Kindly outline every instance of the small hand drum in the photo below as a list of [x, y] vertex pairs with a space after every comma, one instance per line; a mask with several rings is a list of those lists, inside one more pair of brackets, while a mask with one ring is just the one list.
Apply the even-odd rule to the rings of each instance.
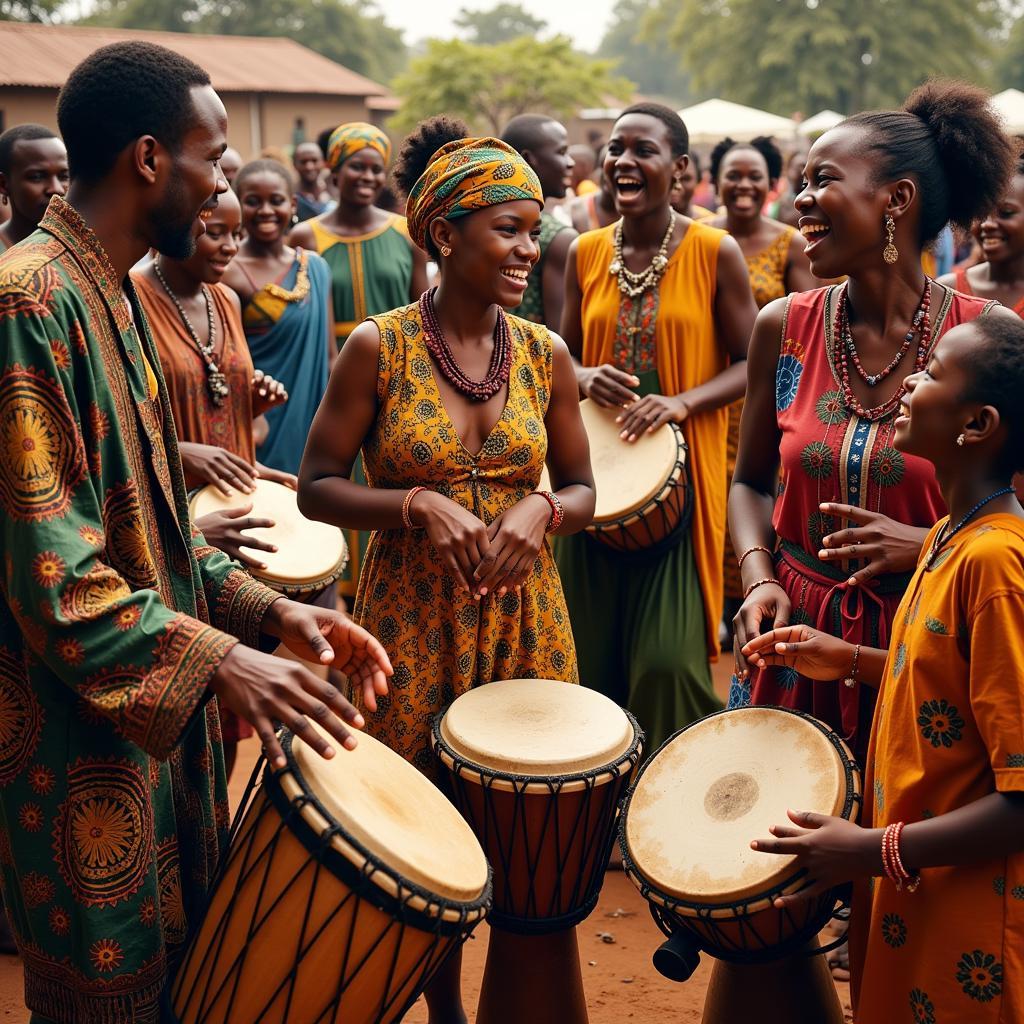
[[253, 506], [250, 515], [273, 520], [276, 526], [245, 531], [249, 535], [276, 545], [279, 551], [273, 552], [245, 549], [266, 565], [266, 569], [248, 568], [252, 576], [285, 595], [299, 600], [315, 595], [340, 578], [347, 562], [347, 551], [343, 532], [336, 527], [307, 519], [298, 509], [296, 491], [275, 482], [257, 479], [255, 494], [247, 495], [239, 492], [226, 497], [211, 484], [195, 492], [190, 500], [190, 514], [193, 521], [212, 512], [241, 507], [251, 502]]
[[553, 680], [523, 679], [482, 684], [459, 697], [433, 724], [434, 750], [450, 774], [455, 802], [480, 841], [494, 869], [495, 900], [490, 923], [509, 931], [533, 934], [569, 929], [584, 919], [595, 907], [614, 838], [618, 804], [639, 762], [642, 734], [633, 718], [599, 692]]
[[805, 885], [804, 871], [794, 866], [795, 857], [764, 854], [750, 849], [751, 840], [769, 835], [769, 826], [787, 822], [788, 807], [855, 819], [861, 802], [860, 775], [854, 759], [838, 735], [810, 716], [776, 707], [734, 709], [711, 715], [678, 732], [657, 751], [641, 770], [623, 809], [619, 836], [626, 872], [651, 905], [653, 917], [671, 939], [655, 955], [655, 966], [670, 978], [683, 981], [696, 969], [699, 948], [722, 960], [744, 963], [771, 961], [804, 950], [834, 913], [839, 892], [833, 891], [783, 911], [772, 907], [776, 896], [796, 892]]
[[444, 795], [405, 760], [365, 733], [354, 751], [340, 749], [332, 760], [324, 760], [302, 741], [285, 732], [282, 742], [289, 764], [279, 772], [264, 768], [260, 787], [243, 804], [205, 917], [188, 949], [172, 988], [173, 1010], [182, 1024], [362, 1024], [399, 1021], [417, 998], [437, 968], [483, 918], [491, 901], [489, 868], [475, 836]]

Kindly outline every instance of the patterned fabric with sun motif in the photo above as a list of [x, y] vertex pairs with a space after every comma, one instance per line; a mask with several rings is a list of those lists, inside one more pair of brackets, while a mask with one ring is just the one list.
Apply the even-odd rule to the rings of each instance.
[[227, 805], [218, 717], [207, 684], [236, 637], [257, 644], [263, 611], [277, 597], [192, 533], [167, 393], [159, 376], [155, 395], [149, 379], [160, 362], [131, 285], [125, 293], [98, 242], [71, 207], [54, 198], [37, 234], [0, 257], [0, 527], [3, 553], [0, 607], [0, 871], [5, 905], [24, 961], [28, 1009], [57, 1024], [88, 1021], [157, 1022], [159, 997], [176, 951], [203, 904], [227, 830]]
[[[391, 651], [395, 672], [388, 697], [378, 698], [378, 713], [364, 711], [369, 731], [429, 775], [435, 771], [429, 740], [432, 718], [468, 688], [494, 680], [528, 677], [578, 682], [575, 649], [559, 575], [546, 540], [520, 593], [484, 597], [479, 603], [456, 588], [422, 529], [374, 531], [361, 572], [353, 615]], [[377, 420], [362, 449], [369, 486], [399, 489], [420, 485], [433, 489], [464, 506], [487, 524], [538, 487], [547, 451], [545, 419], [551, 388], [552, 340], [546, 328], [510, 315], [509, 323], [514, 351], [506, 407], [478, 454], [471, 454], [462, 444], [447, 413], [434, 378], [416, 303], [374, 318], [381, 334]]]
[[[928, 568], [923, 558], [897, 613], [869, 751], [861, 823], [878, 829], [894, 821], [913, 822], [951, 812], [995, 792], [1024, 794], [1024, 519], [1002, 514], [981, 517], [954, 537]], [[982, 863], [923, 870], [921, 887], [914, 895], [899, 894], [887, 880], [875, 879], [873, 887], [859, 886], [851, 926], [851, 951], [859, 988], [856, 1020], [869, 1024], [901, 1020], [1001, 1024], [1024, 1021], [1024, 851]], [[937, 532], [937, 526], [925, 543], [926, 552]]]
[[[824, 536], [850, 525], [820, 511], [821, 502], [843, 503], [868, 509], [917, 527], [930, 528], [945, 511], [932, 466], [924, 460], [897, 452], [892, 443], [895, 413], [874, 423], [859, 419], [844, 406], [837, 377], [833, 331], [838, 288], [829, 287], [790, 296], [787, 304], [775, 380], [776, 414], [780, 434], [781, 480], [772, 522], [779, 540], [776, 573], [792, 602], [791, 622], [810, 624], [853, 642], [882, 647], [888, 644], [892, 619], [910, 574], [891, 574], [876, 578], [866, 590], [847, 590], [841, 585], [862, 562], [830, 563], [817, 558]], [[788, 668], [770, 668], [753, 673], [749, 689], [753, 704], [777, 704], [809, 712], [838, 731], [862, 760], [866, 750], [875, 693], [870, 687], [816, 684]], [[952, 327], [985, 313], [989, 304], [948, 290], [932, 307], [933, 336], [936, 340]], [[737, 704], [743, 695], [735, 693], [730, 701]]]

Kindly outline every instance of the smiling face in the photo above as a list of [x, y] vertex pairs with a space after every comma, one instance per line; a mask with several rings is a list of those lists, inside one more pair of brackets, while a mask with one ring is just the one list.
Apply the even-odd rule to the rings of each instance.
[[347, 159], [335, 173], [334, 178], [341, 202], [348, 205], [361, 207], [372, 206], [376, 201], [386, 183], [386, 166], [380, 153], [375, 149], [368, 147], [357, 152]]
[[228, 187], [219, 170], [219, 161], [226, 147], [227, 116], [223, 104], [211, 86], [198, 86], [191, 89], [192, 111], [191, 126], [172, 158], [162, 194], [146, 218], [145, 235], [150, 246], [172, 259], [186, 259], [194, 251], [196, 239], [204, 232], [204, 222], [210, 215], [217, 202], [217, 196]]
[[563, 126], [556, 121], [549, 121], [536, 129], [536, 138], [526, 151], [528, 161], [538, 176], [545, 197], [564, 198], [567, 189], [571, 184], [574, 161], [569, 152], [568, 134]]
[[763, 155], [753, 148], [738, 146], [728, 151], [722, 159], [717, 186], [718, 193], [729, 214], [741, 219], [753, 219], [759, 216], [774, 183], [770, 180], [767, 164]]
[[624, 216], [638, 216], [655, 211], [667, 204], [674, 175], [683, 173], [688, 162], [687, 156], [673, 157], [668, 129], [660, 119], [646, 114], [633, 113], [625, 115], [617, 121], [608, 144], [603, 166], [603, 173], [609, 189], [613, 194], [618, 212]]
[[1009, 187], [997, 206], [981, 221], [975, 225], [974, 234], [987, 261], [994, 264], [1009, 262], [1024, 255], [1024, 174], [1018, 173], [1011, 180]]
[[245, 231], [253, 241], [263, 245], [273, 244], [287, 235], [295, 209], [295, 202], [290, 185], [281, 175], [272, 171], [257, 171], [244, 177], [239, 185], [238, 196], [242, 211], [242, 223]]
[[519, 305], [526, 290], [529, 274], [539, 258], [540, 204], [531, 200], [516, 200], [481, 209], [450, 222], [434, 222], [431, 226], [431, 235], [438, 247], [443, 243], [452, 247], [453, 255], [444, 261], [443, 268], [451, 264], [460, 281], [486, 302], [512, 308]]
[[217, 205], [206, 222], [206, 230], [197, 241], [195, 253], [183, 264], [183, 268], [197, 283], [214, 284], [221, 281], [228, 266], [237, 253], [242, 237], [240, 204], [233, 191], [229, 190], [219, 197]]
[[805, 251], [810, 261], [812, 273], [819, 278], [834, 279], [879, 265], [885, 236], [883, 226], [891, 191], [875, 181], [875, 166], [870, 149], [865, 143], [865, 129], [854, 126], [841, 126], [822, 135], [810, 150], [804, 170], [804, 184], [794, 202], [799, 215], [798, 225], [807, 243]]
[[293, 163], [303, 189], [311, 191], [319, 187], [320, 175], [324, 166], [324, 162], [319, 146], [315, 143], [306, 142], [296, 146], [293, 157]]
[[0, 174], [0, 193], [7, 196], [13, 211], [28, 224], [38, 224], [45, 213], [50, 200], [55, 195], [63, 196], [67, 190], [69, 179], [67, 152], [61, 138], [23, 139], [15, 143], [11, 152], [9, 175]]
[[972, 418], [971, 406], [962, 397], [970, 390], [972, 361], [984, 357], [985, 341], [969, 322], [951, 329], [936, 346], [925, 369], [906, 378], [906, 394], [901, 404], [900, 413], [894, 422], [894, 444], [901, 451], [922, 457], [941, 467], [957, 451], [956, 438]]

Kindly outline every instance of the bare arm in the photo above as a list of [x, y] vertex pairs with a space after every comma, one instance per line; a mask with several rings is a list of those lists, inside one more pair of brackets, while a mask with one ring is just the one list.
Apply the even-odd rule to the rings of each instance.
[[427, 258], [425, 253], [421, 250], [410, 240], [409, 243], [413, 260], [410, 289], [410, 302], [416, 301], [429, 287], [427, 272]]
[[543, 314], [545, 324], [553, 331], [557, 330], [561, 322], [565, 283], [565, 273], [570, 245], [577, 235], [573, 229], [567, 227], [556, 235], [548, 247], [542, 274]]
[[315, 236], [309, 221], [303, 221], [296, 225], [291, 231], [288, 237], [288, 244], [293, 247], [300, 247], [309, 251], [313, 252], [317, 251], [316, 241]]

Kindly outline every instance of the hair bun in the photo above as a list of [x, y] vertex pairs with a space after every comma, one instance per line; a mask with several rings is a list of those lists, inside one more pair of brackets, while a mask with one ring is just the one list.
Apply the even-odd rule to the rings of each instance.
[[469, 137], [470, 131], [462, 120], [442, 115], [422, 121], [414, 131], [403, 140], [393, 172], [393, 178], [400, 191], [407, 196], [428, 165], [433, 155], [443, 146], [451, 142]]

